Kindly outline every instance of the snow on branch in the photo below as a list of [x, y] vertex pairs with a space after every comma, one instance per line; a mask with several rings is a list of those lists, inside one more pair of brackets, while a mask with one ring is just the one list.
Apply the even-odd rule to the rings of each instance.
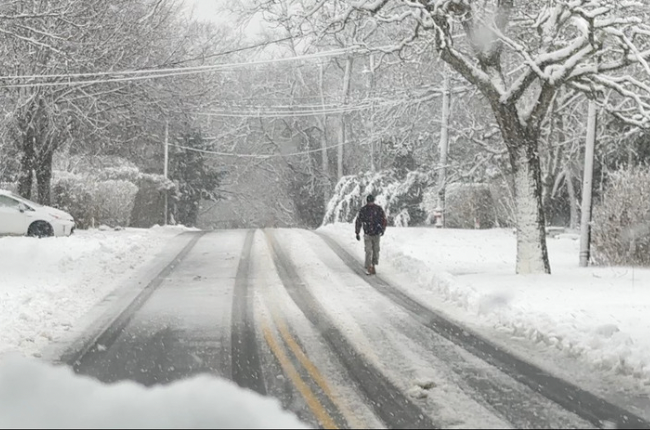
[[432, 30], [435, 41], [435, 45], [440, 55], [471, 83], [480, 88], [485, 92], [494, 92], [496, 86], [494, 85], [495, 77], [478, 67], [474, 60], [470, 56], [454, 46], [454, 40], [450, 31], [449, 21], [452, 15], [462, 13], [458, 11], [472, 7], [469, 2], [454, 0], [436, 0], [426, 3], [411, 0], [395, 4], [385, 0], [360, 0], [349, 3], [348, 7], [334, 19], [330, 21], [329, 27], [344, 26], [346, 22], [350, 21], [355, 11], [364, 14], [369, 14], [372, 20], [384, 24], [395, 24], [400, 25], [402, 29], [408, 28], [410, 22], [411, 28], [406, 36], [401, 36], [397, 43], [377, 49], [385, 53], [399, 51], [410, 45], [421, 36], [421, 30]]
[[[533, 54], [529, 46], [517, 43], [494, 28], [493, 31], [512, 49], [523, 57], [529, 69], [518, 78], [504, 97], [502, 101], [513, 101], [533, 79], [530, 74], [534, 72], [540, 79], [552, 82], [562, 77], [560, 84], [570, 75], [570, 68], [579, 67], [584, 72], [584, 65], [580, 62], [602, 54], [598, 45], [611, 45], [610, 35], [624, 36], [624, 31], [629, 31], [632, 37], [643, 34], [648, 30], [641, 26], [642, 20], [635, 16], [605, 16], [615, 13], [622, 13], [621, 10], [635, 5], [629, 2], [615, 10], [608, 2], [598, 1], [568, 3], [558, 2], [540, 11], [533, 27], [540, 36], [540, 48]], [[632, 47], [631, 39], [625, 36], [625, 48], [631, 51]], [[575, 34], [572, 38], [566, 39], [571, 27]], [[594, 45], [592, 50], [583, 50], [586, 44]], [[620, 61], [617, 66], [624, 67], [627, 61]], [[549, 67], [554, 73], [549, 73], [543, 66]], [[580, 51], [581, 58], [576, 58], [575, 53]], [[613, 44], [618, 45], [614, 39]]]
[[631, 53], [632, 58], [642, 65], [649, 77], [650, 75], [650, 67], [647, 62], [648, 54], [643, 55], [629, 38], [625, 34], [624, 32], [616, 29], [609, 29], [608, 32], [619, 37], [619, 38], [624, 44]]
[[0, 26], [0, 32], [11, 36], [17, 39], [19, 39], [36, 46], [38, 46], [49, 49], [60, 54], [64, 55], [64, 53], [53, 45], [48, 43], [42, 42], [32, 37], [23, 36], [15, 32], [9, 31], [4, 29]]
[[[647, 2], [604, 0], [550, 0], [538, 1], [486, 0], [479, 2], [464, 0], [349, 0], [337, 21], [343, 25], [355, 12], [369, 16], [374, 22], [399, 26], [401, 42], [390, 48], [397, 50], [412, 45], [416, 38], [422, 38], [428, 44], [432, 39], [441, 58], [488, 97], [505, 105], [517, 105], [521, 121], [526, 122], [533, 117], [538, 121], [543, 115], [551, 96], [539, 94], [530, 98], [528, 93], [544, 88], [552, 94], [564, 84], [584, 93], [591, 98], [601, 97], [598, 92], [608, 89], [629, 100], [644, 118], [648, 111], [646, 86], [650, 77], [650, 29]], [[624, 77], [615, 76], [628, 67], [634, 68], [634, 76], [630, 73]], [[401, 33], [410, 24], [408, 38]], [[532, 106], [525, 107], [518, 103], [526, 104], [532, 100]], [[318, 8], [324, 3], [317, 0]], [[641, 119], [632, 119], [638, 123]]]
[[[535, 25], [541, 36], [540, 49], [532, 54], [530, 47], [517, 43], [494, 28], [493, 30], [505, 44], [524, 58], [527, 70], [519, 75], [501, 99], [504, 104], [517, 100], [537, 78], [555, 87], [565, 84], [594, 98], [602, 98], [603, 91], [610, 89], [629, 101], [624, 109], [609, 104], [606, 108], [613, 113], [619, 109], [617, 116], [636, 126], [649, 125], [648, 82], [650, 75], [650, 31], [642, 19], [646, 6], [638, 2], [593, 1], [548, 2], [553, 5], [541, 11]], [[638, 64], [642, 70], [635, 69], [635, 76], [613, 76], [612, 73], [634, 65]], [[532, 106], [529, 113], [523, 113], [522, 118], [533, 114]], [[641, 7], [639, 11], [630, 10], [634, 7]], [[638, 76], [643, 71], [643, 77]]]
[[621, 119], [630, 117], [626, 121], [638, 126], [644, 126], [646, 127], [650, 125], [650, 85], [640, 81], [630, 76], [609, 77], [600, 75], [596, 75], [592, 77], [596, 83], [601, 85], [606, 88], [612, 89], [622, 96], [626, 99], [632, 101], [636, 110], [636, 115], [633, 110], [631, 115], [624, 115], [624, 111], [618, 112]]
[[[336, 185], [333, 195], [328, 203], [322, 225], [341, 222], [354, 222], [359, 210], [365, 203], [365, 197], [369, 194], [375, 195], [377, 204], [381, 205], [384, 209], [390, 225], [401, 226], [408, 226], [411, 221], [416, 222], [418, 217], [422, 218], [423, 200], [423, 191], [434, 185], [431, 172], [413, 171], [408, 172], [405, 177], [399, 177], [393, 169], [374, 173], [370, 172], [342, 177]], [[421, 223], [424, 219], [420, 219]]]
[[474, 65], [465, 55], [451, 47], [442, 50], [441, 57], [450, 64], [466, 79], [471, 83], [484, 90], [484, 92], [490, 92], [496, 90], [496, 89], [490, 76], [486, 73]]

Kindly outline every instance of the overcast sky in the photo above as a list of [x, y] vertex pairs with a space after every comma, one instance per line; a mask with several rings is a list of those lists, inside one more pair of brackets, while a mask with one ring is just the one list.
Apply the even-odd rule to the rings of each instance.
[[[226, 10], [227, 0], [184, 0], [187, 5], [194, 10], [193, 16], [200, 20], [210, 20], [223, 25], [230, 25], [234, 20]], [[256, 24], [249, 25], [246, 31], [246, 35], [254, 39], [260, 29], [258, 20]]]

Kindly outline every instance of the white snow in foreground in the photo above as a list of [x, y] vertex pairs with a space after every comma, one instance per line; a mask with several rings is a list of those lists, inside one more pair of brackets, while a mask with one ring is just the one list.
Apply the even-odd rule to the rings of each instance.
[[270, 428], [308, 428], [292, 414], [283, 410], [278, 400], [260, 395], [252, 391], [242, 389], [230, 381], [206, 375], [201, 375], [166, 385], [147, 388], [134, 382], [127, 381], [106, 385], [88, 377], [75, 375], [71, 369], [63, 366], [53, 366], [31, 359], [10, 356], [0, 361], [0, 428]]
[[[579, 267], [579, 243], [577, 236], [567, 234], [547, 239], [552, 275], [515, 275], [516, 241], [511, 229], [472, 230], [388, 227], [382, 240], [379, 270], [383, 273], [401, 275], [410, 294], [435, 309], [442, 310], [457, 320], [486, 329], [483, 333], [499, 332], [555, 348], [590, 365], [594, 369], [628, 375], [647, 386], [650, 382], [650, 269], [627, 267]], [[364, 245], [354, 239], [354, 225], [345, 223], [323, 226], [319, 231], [330, 235], [361, 259]]]

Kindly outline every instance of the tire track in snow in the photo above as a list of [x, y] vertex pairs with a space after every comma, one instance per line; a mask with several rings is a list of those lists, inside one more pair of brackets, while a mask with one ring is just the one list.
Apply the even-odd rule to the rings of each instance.
[[439, 424], [434, 422], [429, 416], [399, 389], [395, 386], [374, 366], [362, 357], [332, 322], [325, 316], [326, 314], [310, 292], [306, 289], [295, 268], [286, 256], [273, 236], [273, 232], [267, 230], [267, 235], [279, 276], [292, 299], [314, 326], [336, 354], [354, 381], [367, 398], [377, 414], [389, 428], [401, 428], [424, 429], [440, 428]]
[[254, 230], [248, 230], [240, 259], [236, 277], [233, 299], [231, 338], [232, 350], [231, 349], [232, 372], [233, 381], [242, 387], [251, 389], [263, 395], [267, 394], [263, 376], [261, 362], [257, 345], [254, 316], [253, 311], [252, 293], [249, 289], [249, 262], [254, 236]]
[[154, 279], [151, 280], [129, 304], [113, 319], [105, 327], [101, 327], [94, 333], [84, 337], [81, 344], [74, 344], [59, 357], [58, 362], [67, 364], [77, 372], [82, 361], [93, 355], [97, 355], [111, 346], [120, 335], [136, 313], [146, 302], [166, 278], [194, 247], [198, 241], [206, 232], [187, 232], [182, 234], [192, 234], [193, 237], [176, 256], [176, 257], [163, 268]]

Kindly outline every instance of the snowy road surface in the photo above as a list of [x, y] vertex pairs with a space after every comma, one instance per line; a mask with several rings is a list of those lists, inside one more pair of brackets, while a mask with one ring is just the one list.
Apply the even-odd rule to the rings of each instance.
[[164, 384], [201, 373], [211, 373], [235, 381], [238, 385], [275, 398], [311, 426], [325, 428], [598, 428], [611, 422], [628, 427], [648, 427], [645, 421], [498, 349], [486, 340], [443, 319], [404, 293], [404, 289], [383, 279], [380, 264], [377, 277], [364, 276], [360, 263], [328, 236], [304, 230], [272, 229], [268, 230], [228, 230], [205, 233], [192, 231], [181, 235], [155, 265], [148, 268], [146, 283], [122, 289], [97, 308], [96, 317], [78, 340], [62, 349], [59, 360], [70, 364], [76, 372], [93, 376], [104, 382], [131, 380], [147, 385]]

